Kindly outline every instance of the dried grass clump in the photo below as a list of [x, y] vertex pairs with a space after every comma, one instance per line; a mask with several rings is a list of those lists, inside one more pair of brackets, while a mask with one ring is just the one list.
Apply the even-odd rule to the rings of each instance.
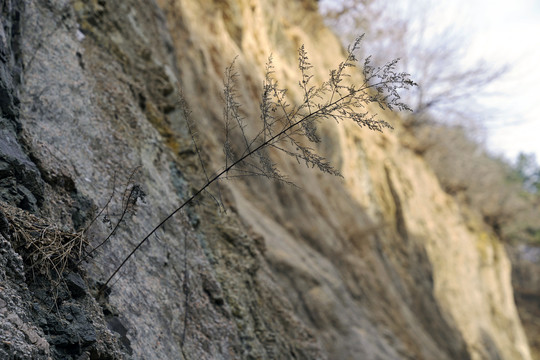
[[88, 243], [83, 231], [73, 233], [61, 229], [56, 225], [49, 224], [44, 220], [23, 210], [9, 205], [0, 201], [0, 211], [4, 214], [7, 221], [7, 230], [12, 244], [16, 252], [22, 256], [25, 264], [32, 273], [33, 277], [39, 274], [46, 276], [49, 280], [54, 281], [60, 280], [63, 273], [69, 269], [75, 267]]

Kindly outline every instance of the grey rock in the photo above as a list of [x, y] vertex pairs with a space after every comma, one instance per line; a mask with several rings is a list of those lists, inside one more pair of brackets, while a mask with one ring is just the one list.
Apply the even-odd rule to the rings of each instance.
[[[0, 341], [3, 345], [0, 351], [0, 359], [47, 359], [56, 358], [61, 359], [70, 358], [84, 351], [110, 359], [120, 359], [124, 357], [115, 338], [106, 327], [100, 308], [92, 297], [84, 296], [87, 289], [80, 275], [74, 273], [67, 275], [65, 283], [71, 288], [69, 292], [62, 284], [55, 283], [45, 277], [37, 275], [25, 276], [23, 258], [13, 250], [10, 242], [0, 234]], [[76, 294], [72, 297], [70, 292]]]
[[43, 198], [43, 182], [36, 166], [28, 157], [23, 150], [17, 137], [21, 127], [19, 119], [19, 108], [20, 104], [19, 93], [21, 60], [19, 50], [21, 38], [20, 31], [21, 25], [20, 21], [24, 6], [24, 1], [2, 1], [2, 30], [0, 34], [0, 199], [28, 210], [36, 212]]
[[21, 257], [12, 249], [11, 245], [4, 237], [0, 235], [0, 282], [2, 289], [0, 292], [0, 341], [3, 345], [0, 349], [0, 358], [5, 359], [48, 359], [50, 355], [50, 349], [48, 344], [41, 329], [32, 322], [28, 316], [30, 313], [28, 306], [31, 296], [26, 286]]
[[73, 297], [77, 298], [83, 296], [87, 293], [88, 290], [86, 284], [79, 274], [72, 272], [71, 272], [65, 276], [64, 280], [67, 286]]

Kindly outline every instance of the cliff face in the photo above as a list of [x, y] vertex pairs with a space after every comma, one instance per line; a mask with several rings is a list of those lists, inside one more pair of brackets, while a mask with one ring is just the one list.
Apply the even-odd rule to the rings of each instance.
[[538, 320], [540, 317], [540, 311], [539, 307], [540, 299], [540, 248], [537, 246], [522, 245], [510, 246], [507, 248], [512, 264], [512, 279], [516, 303], [518, 307], [519, 314], [526, 332], [529, 342], [533, 359], [540, 359], [540, 338], [536, 335], [540, 333], [540, 323]]
[[[348, 125], [324, 124], [320, 130], [323, 141], [319, 150], [339, 168], [345, 179], [323, 175], [275, 152], [270, 155], [300, 189], [260, 178], [220, 182], [226, 213], [217, 208], [206, 194], [200, 206], [192, 206], [166, 223], [122, 270], [106, 299], [94, 300], [92, 293], [148, 231], [205, 182], [204, 176], [177, 97], [180, 86], [190, 107], [205, 167], [213, 170], [223, 165], [222, 87], [224, 69], [235, 59], [238, 76], [237, 94], [246, 120], [258, 119], [260, 90], [267, 58], [272, 53], [276, 77], [293, 102], [302, 99], [298, 89], [297, 50], [303, 43], [310, 55], [315, 81], [323, 81], [345, 55], [337, 39], [323, 26], [314, 1], [249, 0], [205, 1], [7, 1], [2, 2], [3, 19], [10, 19], [12, 32], [3, 36], [3, 73], [18, 74], [20, 81], [12, 81], [1, 89], [14, 96], [3, 101], [0, 152], [10, 187], [1, 198], [65, 229], [80, 228], [105, 206], [113, 225], [122, 216], [122, 194], [130, 177], [145, 191], [145, 201], [127, 214], [121, 227], [85, 268], [83, 290], [76, 297], [73, 284], [65, 296], [56, 299], [59, 317], [43, 322], [30, 306], [40, 287], [23, 271], [24, 263], [13, 250], [14, 242], [2, 241], [2, 275], [1, 322], [4, 339], [18, 339], [5, 346], [6, 356], [77, 356], [86, 352], [93, 358], [214, 359], [260, 358], [271, 359], [530, 359], [529, 349], [514, 305], [508, 257], [500, 243], [443, 192], [424, 160], [406, 146], [407, 135], [394, 114], [380, 114], [397, 129], [379, 134]], [[95, 246], [108, 234], [107, 222], [97, 221], [86, 234]], [[61, 343], [49, 324], [55, 321], [69, 330]], [[68, 339], [90, 333], [81, 344]], [[2, 237], [10, 240], [11, 231], [2, 231]], [[350, 81], [361, 81], [359, 72]]]

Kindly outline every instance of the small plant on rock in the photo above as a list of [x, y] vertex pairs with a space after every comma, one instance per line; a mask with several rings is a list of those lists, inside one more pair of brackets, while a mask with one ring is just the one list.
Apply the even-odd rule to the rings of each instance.
[[[359, 37], [348, 49], [346, 59], [335, 69], [330, 71], [328, 80], [317, 86], [313, 84], [312, 66], [304, 46], [299, 49], [298, 60], [300, 75], [299, 85], [303, 95], [303, 100], [298, 106], [287, 102], [287, 89], [280, 88], [278, 82], [273, 77], [272, 57], [268, 58], [265, 77], [263, 84], [259, 120], [245, 119], [241, 114], [235, 91], [238, 77], [233, 63], [225, 70], [224, 91], [224, 108], [225, 140], [223, 146], [225, 157], [225, 164], [212, 175], [208, 175], [203, 163], [205, 183], [186, 200], [173, 210], [143, 238], [138, 243], [116, 268], [103, 285], [104, 290], [113, 278], [139, 249], [163, 224], [215, 184], [224, 179], [248, 176], [261, 176], [280, 181], [288, 182], [269, 156], [268, 150], [273, 148], [323, 172], [338, 176], [342, 175], [328, 161], [307, 144], [320, 142], [316, 127], [323, 121], [354, 121], [358, 126], [377, 131], [392, 127], [386, 122], [380, 119], [366, 108], [369, 103], [377, 103], [381, 109], [411, 110], [400, 100], [399, 91], [416, 85], [410, 78], [409, 74], [396, 71], [397, 59], [379, 67], [372, 66], [369, 57], [363, 63], [364, 82], [357, 84], [351, 84], [345, 80], [349, 76], [349, 69], [357, 66], [358, 61], [355, 55], [363, 37]], [[252, 125], [251, 120], [259, 125], [254, 137], [248, 137], [246, 127]], [[182, 97], [181, 105], [192, 130], [192, 126], [186, 101]], [[234, 135], [241, 138], [240, 143], [231, 141]], [[192, 137], [200, 160], [200, 153], [194, 137]]]

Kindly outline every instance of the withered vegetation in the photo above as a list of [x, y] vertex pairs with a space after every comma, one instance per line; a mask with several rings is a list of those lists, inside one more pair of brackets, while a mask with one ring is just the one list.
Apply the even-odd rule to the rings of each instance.
[[44, 220], [28, 212], [0, 201], [0, 212], [3, 216], [3, 232], [11, 241], [15, 251], [21, 255], [28, 271], [34, 278], [38, 275], [43, 275], [54, 283], [60, 281], [65, 271], [73, 269], [83, 254], [88, 242], [83, 230], [75, 232], [67, 231], [55, 224], [51, 224]]

